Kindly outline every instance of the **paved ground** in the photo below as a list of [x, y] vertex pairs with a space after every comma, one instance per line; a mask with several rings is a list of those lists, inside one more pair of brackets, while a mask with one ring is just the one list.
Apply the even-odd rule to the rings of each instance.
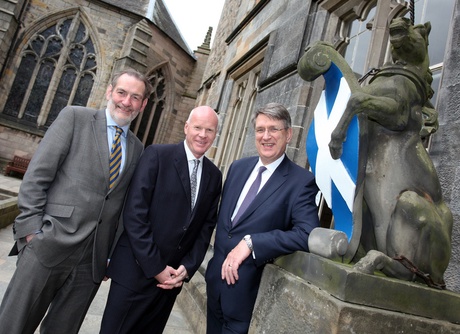
[[[14, 273], [16, 257], [8, 257], [7, 255], [13, 244], [12, 231], [12, 225], [0, 230], [0, 301], [3, 296], [9, 281]], [[90, 308], [80, 331], [81, 334], [95, 334], [99, 332], [99, 327], [104, 308], [109, 286], [109, 282], [103, 282]], [[192, 330], [187, 322], [181, 309], [176, 305], [173, 310], [165, 330], [163, 334], [193, 334]], [[6, 190], [10, 192], [18, 193], [21, 180], [13, 177], [7, 177], [0, 174], [0, 189]]]

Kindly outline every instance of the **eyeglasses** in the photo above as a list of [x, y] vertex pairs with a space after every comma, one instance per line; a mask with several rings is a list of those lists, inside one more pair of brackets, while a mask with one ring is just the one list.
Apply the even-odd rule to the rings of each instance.
[[274, 135], [278, 132], [286, 129], [287, 128], [282, 128], [270, 127], [268, 128], [256, 128], [255, 130], [256, 134], [260, 135], [264, 135], [267, 130], [270, 135]]

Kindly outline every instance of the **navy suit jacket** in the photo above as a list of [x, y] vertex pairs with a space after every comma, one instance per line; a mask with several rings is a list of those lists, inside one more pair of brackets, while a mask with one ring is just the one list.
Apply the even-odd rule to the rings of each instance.
[[[184, 264], [190, 279], [196, 271], [204, 259], [217, 219], [217, 211], [222, 185], [222, 174], [208, 158], [203, 157], [201, 183], [193, 213], [191, 209], [191, 196], [190, 181], [187, 158], [183, 142], [171, 145], [152, 145], [146, 148], [142, 155], [128, 191], [123, 217], [124, 230], [114, 250], [108, 270], [108, 277], [120, 284], [136, 292], [150, 294], [159, 290], [164, 291], [156, 287], [158, 283], [153, 277], [165, 269], [166, 265], [176, 268]], [[176, 295], [181, 289], [174, 289], [170, 292]]]
[[[251, 157], [235, 161], [230, 168], [224, 185], [218, 219], [214, 249], [214, 255], [207, 266], [206, 277], [208, 298], [221, 298], [222, 309], [225, 315], [243, 321], [250, 321], [264, 265], [272, 261], [279, 256], [297, 251], [308, 251], [308, 237], [311, 230], [319, 225], [317, 206], [315, 200], [318, 190], [312, 173], [290, 161], [286, 156], [234, 227], [232, 227], [231, 217], [243, 187], [253, 169], [258, 161], [258, 157]], [[251, 235], [256, 259], [250, 255], [238, 268], [239, 279], [235, 285], [228, 285], [221, 277], [221, 267], [227, 255], [247, 234]]]

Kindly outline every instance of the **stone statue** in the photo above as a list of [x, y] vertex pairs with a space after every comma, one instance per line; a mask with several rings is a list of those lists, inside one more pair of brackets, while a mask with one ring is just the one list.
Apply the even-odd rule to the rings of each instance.
[[348, 129], [353, 119], [358, 119], [361, 130], [359, 135], [361, 143], [360, 152], [363, 173], [362, 182], [357, 184], [356, 191], [362, 198], [359, 206], [354, 205], [352, 210], [355, 222], [358, 216], [360, 220], [358, 225], [359, 245], [353, 249], [352, 260], [355, 270], [371, 274], [378, 269], [388, 276], [411, 281], [421, 281], [435, 288], [445, 288], [443, 276], [449, 262], [451, 252], [452, 214], [442, 198], [441, 188], [435, 168], [420, 138], [437, 130], [437, 113], [429, 100], [434, 92], [431, 87], [432, 75], [429, 69], [428, 46], [428, 37], [431, 27], [430, 23], [413, 26], [407, 18], [397, 18], [392, 21], [389, 27], [392, 62], [383, 66], [366, 86], [361, 87], [343, 58], [329, 44], [318, 42], [308, 47], [298, 65], [298, 73], [304, 80], [312, 81], [323, 74], [328, 87], [327, 76], [332, 64], [340, 69], [350, 84], [349, 100], [344, 103], [342, 115], [330, 134], [329, 151], [332, 159], [337, 160], [345, 153]]

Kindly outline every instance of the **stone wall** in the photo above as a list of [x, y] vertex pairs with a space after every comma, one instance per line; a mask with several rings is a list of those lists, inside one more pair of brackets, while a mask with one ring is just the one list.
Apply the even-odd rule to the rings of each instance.
[[25, 4], [25, 0], [13, 1], [4, 0], [0, 0], [0, 74], [2, 71], [5, 63], [9, 53], [10, 46], [14, 41], [17, 28], [19, 24], [19, 18]]
[[14, 128], [0, 125], [0, 157], [4, 157], [8, 160], [15, 156], [15, 155], [26, 158], [31, 158], [41, 140], [41, 136], [18, 130]]
[[458, 0], [453, 12], [452, 23], [447, 45], [444, 61], [444, 69], [441, 84], [438, 95], [438, 104], [436, 108], [439, 114], [439, 128], [438, 132], [434, 134], [430, 153], [436, 168], [442, 187], [445, 200], [452, 212], [454, 220], [452, 236], [452, 254], [450, 262], [445, 275], [448, 288], [454, 291], [460, 292], [460, 172], [460, 106], [459, 102], [460, 98], [460, 68], [458, 65], [460, 62], [460, 51], [458, 47], [460, 44], [460, 6]]

